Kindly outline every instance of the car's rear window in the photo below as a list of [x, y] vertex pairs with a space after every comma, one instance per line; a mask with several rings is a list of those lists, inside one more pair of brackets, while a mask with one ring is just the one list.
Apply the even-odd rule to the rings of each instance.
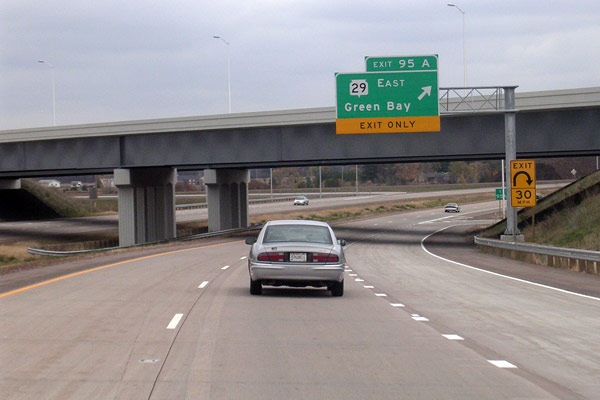
[[322, 226], [300, 225], [272, 225], [267, 228], [263, 239], [263, 243], [288, 242], [301, 242], [327, 244], [332, 244], [332, 239], [328, 228]]

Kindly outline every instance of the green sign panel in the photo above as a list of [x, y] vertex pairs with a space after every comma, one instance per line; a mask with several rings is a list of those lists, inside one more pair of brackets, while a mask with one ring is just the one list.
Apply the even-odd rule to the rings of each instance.
[[408, 72], [340, 73], [336, 75], [337, 112], [336, 129], [337, 133], [372, 133], [440, 131], [438, 96], [438, 82], [437, 71], [415, 71]]
[[367, 72], [401, 71], [437, 71], [438, 67], [438, 59], [437, 55], [427, 55], [423, 56], [404, 56], [382, 57], [373, 57], [369, 56], [365, 58]]
[[502, 196], [502, 194], [503, 190], [501, 188], [497, 188], [496, 191], [496, 200], [505, 200], [507, 199], [506, 194], [506, 189], [504, 189], [504, 196]]

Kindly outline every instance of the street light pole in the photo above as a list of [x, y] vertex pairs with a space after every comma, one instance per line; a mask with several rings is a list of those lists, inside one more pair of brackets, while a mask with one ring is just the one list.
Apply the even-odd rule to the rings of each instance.
[[222, 40], [227, 46], [227, 59], [228, 67], [227, 65], [228, 77], [228, 112], [231, 113], [231, 89], [230, 68], [230, 43], [226, 40], [218, 35], [214, 35], [213, 38]]
[[464, 85], [466, 88], [467, 84], [467, 60], [466, 55], [465, 34], [465, 28], [466, 24], [465, 19], [465, 13], [458, 5], [450, 3], [449, 3], [446, 5], [450, 7], [454, 7], [459, 11], [460, 11], [462, 15], [463, 27], [462, 37], [463, 45], [463, 52], [464, 74]]
[[53, 126], [56, 126], [55, 104], [55, 94], [54, 73], [54, 66], [50, 63], [44, 60], [38, 60], [39, 63], [46, 64], [50, 67], [51, 71], [52, 89], [52, 96], [53, 116]]

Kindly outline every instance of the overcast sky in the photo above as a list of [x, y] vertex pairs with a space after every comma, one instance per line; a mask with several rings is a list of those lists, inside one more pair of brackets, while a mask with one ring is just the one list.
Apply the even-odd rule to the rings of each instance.
[[[365, 70], [364, 56], [439, 54], [439, 86], [463, 86], [462, 14], [441, 0], [245, 0], [179, 1], [121, 0], [115, 1], [1, 0], [0, 7], [0, 130], [52, 126], [52, 101], [51, 68], [37, 60], [44, 60], [54, 65], [56, 114], [57, 125], [217, 114], [227, 113], [227, 45], [212, 35], [220, 35], [230, 43], [232, 113], [331, 106], [335, 105], [334, 72], [361, 72]], [[466, 13], [466, 49], [469, 86], [518, 85], [520, 92], [600, 86], [600, 0], [461, 0], [456, 2]]]

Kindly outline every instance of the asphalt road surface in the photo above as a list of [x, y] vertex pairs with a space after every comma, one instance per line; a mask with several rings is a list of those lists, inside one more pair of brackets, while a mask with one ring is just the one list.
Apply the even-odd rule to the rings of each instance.
[[467, 227], [489, 222], [484, 215], [485, 205], [466, 205], [460, 214], [447, 215], [437, 210], [403, 213], [334, 226], [338, 236], [349, 241], [346, 251], [348, 265], [343, 298], [333, 298], [323, 289], [264, 289], [262, 296], [250, 296], [245, 244], [238, 240], [170, 247], [64, 263], [86, 263], [94, 269], [0, 294], [0, 392], [3, 399], [462, 399], [600, 399], [600, 278], [540, 267], [476, 253], [460, 233]]
[[[105, 231], [114, 231], [118, 229], [118, 216], [113, 214], [108, 216], [75, 218], [65, 218], [42, 221], [32, 221], [0, 222], [0, 242], [7, 241], [32, 239], [37, 240], [41, 239], [60, 240], [68, 236]], [[436, 198], [442, 196], [482, 193], [492, 193], [494, 189], [488, 188], [479, 188], [475, 189], [453, 190], [417, 193], [390, 192], [380, 193], [363, 193], [359, 196], [352, 195], [336, 197], [311, 198], [309, 206], [293, 206], [292, 201], [255, 204], [249, 206], [249, 215], [257, 215], [276, 212], [287, 212], [303, 210], [319, 210], [351, 205], [375, 203], [390, 201], [410, 200], [428, 198]], [[176, 217], [177, 222], [186, 222], [207, 219], [207, 209], [177, 210]], [[563, 184], [540, 184], [539, 189], [557, 187]]]

